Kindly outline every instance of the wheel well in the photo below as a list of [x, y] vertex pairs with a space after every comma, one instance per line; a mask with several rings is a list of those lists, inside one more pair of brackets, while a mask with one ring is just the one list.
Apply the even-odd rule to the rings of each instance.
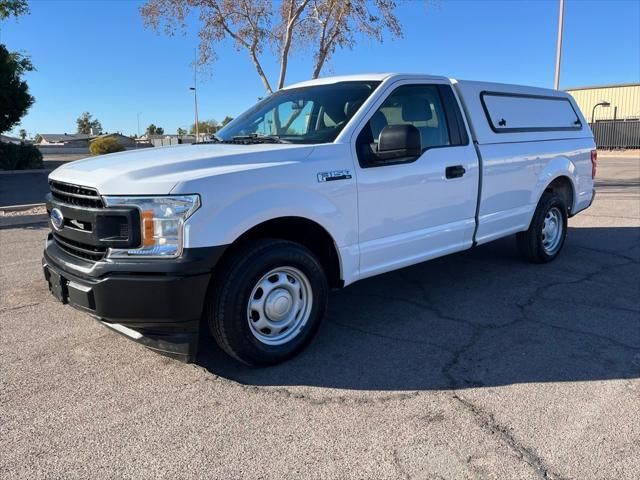
[[340, 262], [336, 247], [332, 237], [323, 227], [311, 220], [300, 217], [281, 217], [264, 222], [253, 227], [235, 240], [225, 252], [224, 256], [254, 240], [264, 238], [269, 238], [287, 240], [300, 244], [311, 250], [320, 262], [326, 274], [330, 287], [335, 288], [340, 288], [344, 285], [341, 277]]
[[555, 179], [546, 187], [545, 192], [551, 192], [556, 193], [564, 198], [567, 209], [569, 215], [571, 215], [572, 211], [574, 197], [574, 193], [573, 186], [570, 179], [565, 176], [560, 176]]

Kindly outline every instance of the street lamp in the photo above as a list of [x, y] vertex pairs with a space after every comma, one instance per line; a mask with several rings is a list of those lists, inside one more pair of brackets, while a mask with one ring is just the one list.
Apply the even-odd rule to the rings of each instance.
[[189, 88], [194, 92], [195, 117], [195, 143], [198, 143], [199, 137], [198, 113], [197, 94], [197, 50], [194, 50], [194, 86]]
[[594, 119], [595, 111], [598, 106], [606, 107], [610, 107], [610, 102], [605, 101], [603, 100], [593, 106], [592, 112], [591, 123], [593, 124], [595, 120]]
[[190, 90], [194, 91], [195, 116], [195, 136], [196, 136], [195, 141], [197, 144], [199, 136], [198, 113], [197, 96], [197, 91], [196, 87], [190, 87]]
[[557, 41], [556, 64], [555, 77], [554, 86], [555, 90], [559, 90], [560, 74], [561, 57], [562, 49], [563, 27], [564, 9], [564, 0], [560, 0], [559, 5], [559, 15], [558, 30]]

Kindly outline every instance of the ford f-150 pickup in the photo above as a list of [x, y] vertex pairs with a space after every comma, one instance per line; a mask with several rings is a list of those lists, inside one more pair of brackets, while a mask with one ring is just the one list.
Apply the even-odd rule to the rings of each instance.
[[561, 252], [567, 233], [567, 218], [589, 207], [594, 197], [596, 149], [590, 128], [572, 97], [561, 91], [512, 85], [454, 80], [436, 75], [374, 74], [317, 79], [286, 87], [259, 102], [203, 143], [123, 152], [68, 163], [50, 173], [47, 203], [51, 227], [43, 257], [44, 275], [55, 298], [90, 314], [105, 325], [149, 347], [185, 361], [194, 360], [200, 333], [207, 327], [224, 352], [249, 365], [275, 364], [294, 356], [310, 341], [323, 319], [329, 291], [363, 279], [513, 235], [524, 258], [537, 264], [551, 261]]

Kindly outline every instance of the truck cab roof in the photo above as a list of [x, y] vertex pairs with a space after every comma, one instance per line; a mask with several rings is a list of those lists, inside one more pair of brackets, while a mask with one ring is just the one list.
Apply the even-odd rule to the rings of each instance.
[[289, 89], [312, 86], [319, 85], [327, 85], [342, 82], [365, 81], [374, 81], [381, 82], [387, 80], [421, 79], [419, 80], [431, 79], [441, 81], [448, 81], [448, 77], [423, 74], [395, 73], [370, 73], [324, 77], [306, 81], [300, 82], [284, 87], [284, 89]]

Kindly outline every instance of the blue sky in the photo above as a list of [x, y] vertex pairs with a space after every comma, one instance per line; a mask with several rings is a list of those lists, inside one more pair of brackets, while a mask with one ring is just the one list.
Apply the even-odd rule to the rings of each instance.
[[[193, 117], [193, 95], [188, 89], [192, 81], [191, 63], [197, 42], [195, 21], [184, 36], [166, 37], [144, 28], [138, 9], [142, 2], [130, 1], [35, 0], [30, 2], [31, 15], [0, 23], [0, 40], [11, 50], [25, 50], [38, 70], [27, 75], [27, 80], [37, 101], [20, 125], [30, 133], [74, 133], [76, 117], [88, 110], [101, 121], [104, 129], [111, 132], [136, 133], [138, 111], [142, 131], [150, 122], [163, 127], [170, 133], [191, 124]], [[339, 51], [325, 68], [322, 75], [388, 71], [431, 73], [460, 78], [519, 83], [548, 87], [553, 87], [558, 9], [558, 0], [508, 1], [439, 0], [433, 5], [411, 0], [399, 8], [398, 13], [404, 29], [404, 38], [379, 44], [364, 39], [352, 50]], [[561, 87], [640, 81], [640, 0], [566, 0]], [[227, 44], [218, 47], [219, 59], [212, 67], [210, 76], [199, 81], [200, 118], [221, 120], [227, 115], [235, 116], [254, 103], [265, 92], [245, 52], [237, 52]], [[312, 68], [309, 52], [293, 52], [287, 84], [309, 78]], [[264, 65], [271, 78], [277, 74], [277, 63], [267, 56]]]

